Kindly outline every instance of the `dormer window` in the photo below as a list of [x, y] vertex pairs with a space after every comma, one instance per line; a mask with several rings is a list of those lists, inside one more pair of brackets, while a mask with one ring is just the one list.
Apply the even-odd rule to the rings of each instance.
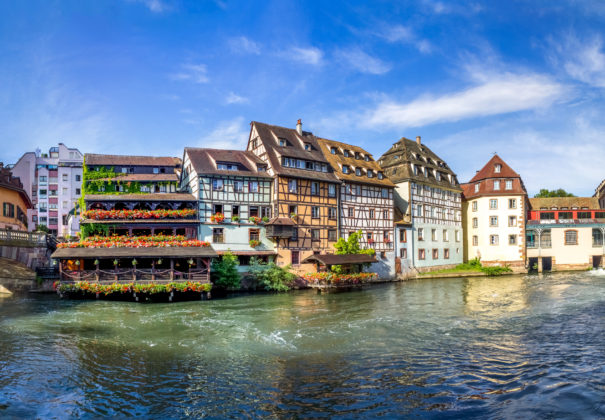
[[364, 158], [365, 161], [370, 161], [369, 155], [365, 155]]
[[500, 173], [501, 171], [502, 166], [500, 164], [496, 164], [495, 167], [495, 173]]
[[361, 170], [360, 168], [356, 168], [355, 170], [355, 174], [358, 176], [361, 176]]
[[368, 178], [372, 178], [373, 176], [373, 172], [372, 170], [368, 170], [367, 172], [367, 176]]
[[342, 167], [342, 171], [344, 174], [348, 174], [350, 172], [349, 167], [348, 165], [343, 165]]
[[424, 175], [427, 179], [429, 175], [429, 170], [428, 168], [424, 168]]
[[384, 177], [383, 172], [378, 172], [378, 176], [377, 174], [378, 179], [382, 180]]
[[265, 165], [257, 165], [257, 171], [260, 172], [266, 172], [267, 168], [267, 166]]
[[311, 144], [309, 143], [305, 143], [305, 145], [304, 146], [306, 151], [311, 151], [312, 149]]
[[336, 147], [331, 147], [330, 150], [331, 154], [335, 154], [334, 155], [338, 152], [337, 151]]
[[412, 165], [413, 169], [414, 175], [418, 175], [419, 169], [420, 168], [416, 165]]
[[347, 150], [345, 149], [343, 153], [344, 157], [349, 157], [350, 155], [349, 150]]
[[438, 172], [436, 174], [436, 179], [437, 181], [441, 181], [441, 174], [442, 173]]
[[475, 185], [475, 193], [479, 192], [479, 190], [480, 184], [478, 183], [476, 184]]
[[494, 185], [493, 183], [494, 189], [495, 190], [499, 190], [500, 188], [500, 181], [498, 180], [494, 180]]
[[359, 152], [355, 152], [355, 159], [360, 159], [360, 154]]
[[279, 138], [279, 144], [282, 148], [283, 147], [287, 146], [287, 140], [283, 138]]

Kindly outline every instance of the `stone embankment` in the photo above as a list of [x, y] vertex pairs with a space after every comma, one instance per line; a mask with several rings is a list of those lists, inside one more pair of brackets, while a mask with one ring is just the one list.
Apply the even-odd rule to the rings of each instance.
[[37, 286], [36, 279], [36, 273], [25, 265], [14, 260], [5, 258], [0, 258], [0, 294], [9, 294], [17, 292], [26, 292], [38, 287]]

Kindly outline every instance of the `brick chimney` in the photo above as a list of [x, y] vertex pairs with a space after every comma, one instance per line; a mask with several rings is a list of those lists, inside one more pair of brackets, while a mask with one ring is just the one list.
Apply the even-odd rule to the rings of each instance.
[[301, 119], [298, 119], [296, 126], [296, 130], [298, 134], [302, 136], [302, 124]]
[[416, 139], [417, 144], [420, 145], [421, 145], [421, 136], [417, 136]]

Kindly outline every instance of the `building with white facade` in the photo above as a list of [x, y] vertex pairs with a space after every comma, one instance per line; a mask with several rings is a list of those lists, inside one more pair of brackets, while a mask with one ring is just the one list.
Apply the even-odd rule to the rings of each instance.
[[421, 138], [417, 137], [416, 141], [403, 138], [397, 142], [378, 160], [385, 174], [396, 185], [394, 199], [395, 205], [402, 213], [405, 219], [412, 220], [412, 238], [406, 238], [406, 242], [412, 240], [414, 252], [410, 257], [413, 266], [419, 271], [424, 271], [452, 267], [463, 262], [462, 224], [461, 213], [461, 190], [456, 175], [442, 159], [421, 143]]
[[525, 271], [525, 229], [528, 206], [527, 192], [520, 175], [510, 168], [498, 155], [494, 155], [486, 165], [467, 183], [462, 185], [463, 195], [464, 257], [466, 261], [476, 258], [480, 259], [482, 264], [488, 266], [498, 265], [508, 266], [515, 271]]
[[42, 153], [38, 151], [25, 153], [12, 168], [11, 172], [15, 177], [19, 177], [25, 190], [31, 199], [34, 207], [27, 211], [28, 225], [28, 230], [33, 231], [40, 225], [46, 225], [52, 234], [59, 236], [72, 236], [77, 233], [73, 229], [77, 224], [68, 223], [69, 212], [74, 208], [82, 193], [82, 173], [83, 155], [78, 149], [66, 147], [63, 143], [59, 143], [57, 147], [50, 148], [48, 153]]

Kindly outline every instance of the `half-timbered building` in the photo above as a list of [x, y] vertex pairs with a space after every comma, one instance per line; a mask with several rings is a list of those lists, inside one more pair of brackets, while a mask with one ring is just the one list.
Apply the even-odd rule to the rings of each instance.
[[341, 180], [339, 211], [339, 233], [341, 237], [348, 238], [353, 232], [362, 231], [361, 246], [376, 250], [377, 263], [372, 264], [370, 270], [385, 278], [395, 275], [395, 259], [393, 229], [393, 195], [394, 185], [384, 174], [382, 169], [369, 153], [360, 147], [327, 139], [317, 138], [322, 152], [334, 171], [335, 175]]
[[281, 127], [252, 121], [247, 149], [267, 164], [267, 173], [274, 177], [273, 189], [271, 198], [273, 205], [273, 217], [267, 226], [267, 235], [275, 240], [278, 252], [277, 263], [283, 265], [291, 264], [296, 271], [314, 270], [313, 264], [300, 264], [305, 258], [315, 253], [334, 253], [334, 244], [338, 238], [338, 199], [340, 181], [321, 151], [321, 147], [317, 139], [311, 132], [303, 131], [300, 119], [295, 129]]
[[180, 181], [180, 187], [198, 199], [199, 222], [198, 239], [210, 242], [219, 255], [228, 250], [240, 259], [240, 271], [245, 271], [252, 256], [266, 260], [273, 259], [276, 253], [273, 241], [267, 238], [265, 225], [272, 218], [271, 196], [272, 178], [267, 171], [267, 164], [251, 152], [244, 151], [197, 148], [186, 148], [183, 157], [183, 169]]
[[421, 143], [419, 135], [415, 141], [405, 138], [400, 139], [378, 160], [385, 174], [396, 184], [394, 202], [403, 214], [411, 219], [413, 233], [414, 253], [412, 260], [414, 267], [421, 272], [437, 268], [446, 268], [455, 266], [463, 261], [463, 253], [461, 211], [461, 190], [456, 175], [445, 162], [425, 145]]

